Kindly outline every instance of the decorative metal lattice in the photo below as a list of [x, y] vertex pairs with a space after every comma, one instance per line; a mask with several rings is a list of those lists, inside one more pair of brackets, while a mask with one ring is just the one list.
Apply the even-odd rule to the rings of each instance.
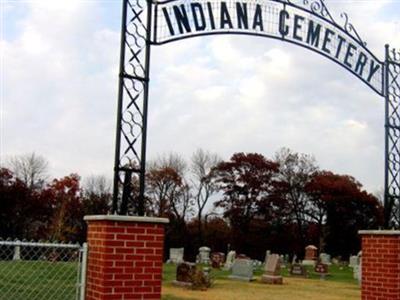
[[143, 196], [144, 183], [146, 144], [147, 110], [148, 84], [149, 78], [150, 41], [151, 3], [144, 0], [123, 0], [121, 43], [119, 84], [118, 107], [118, 119], [117, 124], [115, 160], [114, 191], [113, 212], [123, 214], [127, 213], [128, 205], [137, 204], [135, 212], [142, 215], [144, 209], [142, 203], [134, 199], [133, 182], [139, 182], [139, 193]]
[[386, 77], [387, 79], [385, 84], [386, 94], [386, 105], [385, 109], [386, 117], [386, 140], [385, 193], [385, 214], [386, 226], [392, 226], [396, 227], [400, 226], [400, 51], [397, 51], [386, 46]]
[[181, 39], [210, 34], [246, 34], [273, 38], [299, 45], [322, 55], [343, 67], [357, 77], [378, 94], [386, 98], [385, 198], [385, 225], [388, 226], [391, 219], [400, 227], [400, 114], [399, 110], [400, 92], [400, 52], [387, 50], [385, 63], [378, 59], [369, 49], [345, 13], [340, 14], [340, 19], [332, 16], [323, 0], [242, 0], [238, 1], [210, 0], [167, 0], [163, 1], [141, 0], [123, 0], [123, 16], [122, 21], [120, 71], [115, 161], [113, 212], [121, 214], [132, 213], [144, 215], [144, 201], [146, 146], [147, 110], [149, 75], [150, 45], [160, 45]]

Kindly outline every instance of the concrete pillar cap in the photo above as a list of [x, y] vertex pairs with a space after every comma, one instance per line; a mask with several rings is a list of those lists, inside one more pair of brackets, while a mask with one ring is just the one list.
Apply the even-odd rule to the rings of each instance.
[[400, 230], [361, 230], [357, 232], [359, 233], [357, 234], [362, 235], [392, 235], [396, 236], [396, 235], [400, 236]]
[[89, 215], [84, 217], [85, 222], [86, 221], [110, 221], [127, 222], [131, 222], [152, 223], [161, 223], [165, 224], [169, 223], [169, 219], [165, 218], [148, 217], [144, 216], [136, 216], [114, 215]]

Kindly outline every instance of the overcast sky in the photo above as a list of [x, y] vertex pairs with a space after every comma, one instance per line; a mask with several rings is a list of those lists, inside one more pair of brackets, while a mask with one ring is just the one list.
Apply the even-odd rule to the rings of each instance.
[[[176, 152], [188, 158], [199, 147], [215, 152], [227, 159], [235, 152], [258, 152], [270, 157], [281, 147], [288, 147], [295, 151], [314, 155], [322, 169], [355, 176], [369, 191], [374, 192], [383, 186], [384, 140], [384, 100], [346, 70], [317, 54], [297, 46], [259, 37], [227, 36], [216, 36], [190, 39], [152, 48], [148, 141], [148, 157], [153, 158], [161, 153]], [[39, 1], [1, 0], [1, 158], [3, 163], [6, 156], [35, 152], [49, 159], [51, 176], [58, 177], [75, 172], [85, 177], [92, 174], [112, 176], [114, 149], [119, 49], [120, 1], [57, 0]], [[400, 48], [400, 0], [349, 1], [325, 0], [334, 16], [340, 19], [340, 12], [345, 11], [372, 52], [382, 59], [386, 42]]]

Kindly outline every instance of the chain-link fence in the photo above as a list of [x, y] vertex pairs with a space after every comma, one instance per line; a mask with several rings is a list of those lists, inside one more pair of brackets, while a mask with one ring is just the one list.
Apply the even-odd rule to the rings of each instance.
[[86, 248], [79, 245], [73, 244], [41, 243], [20, 241], [4, 241], [0, 240], [0, 300], [39, 300], [47, 299], [56, 300], [83, 299], [84, 281], [85, 274], [82, 274], [81, 266], [86, 256]]

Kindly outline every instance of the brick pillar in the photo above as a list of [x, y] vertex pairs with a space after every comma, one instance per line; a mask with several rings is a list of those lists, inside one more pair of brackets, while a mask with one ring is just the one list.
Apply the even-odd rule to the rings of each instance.
[[164, 234], [164, 227], [169, 219], [129, 216], [103, 215], [97, 216], [87, 216], [83, 219], [88, 222], [88, 234], [87, 238], [88, 248], [88, 254], [86, 284], [86, 300], [137, 299], [148, 299], [157, 300], [161, 299], [161, 287], [163, 256]]
[[400, 231], [388, 230], [364, 230], [359, 232], [362, 238], [362, 300], [400, 300]]

